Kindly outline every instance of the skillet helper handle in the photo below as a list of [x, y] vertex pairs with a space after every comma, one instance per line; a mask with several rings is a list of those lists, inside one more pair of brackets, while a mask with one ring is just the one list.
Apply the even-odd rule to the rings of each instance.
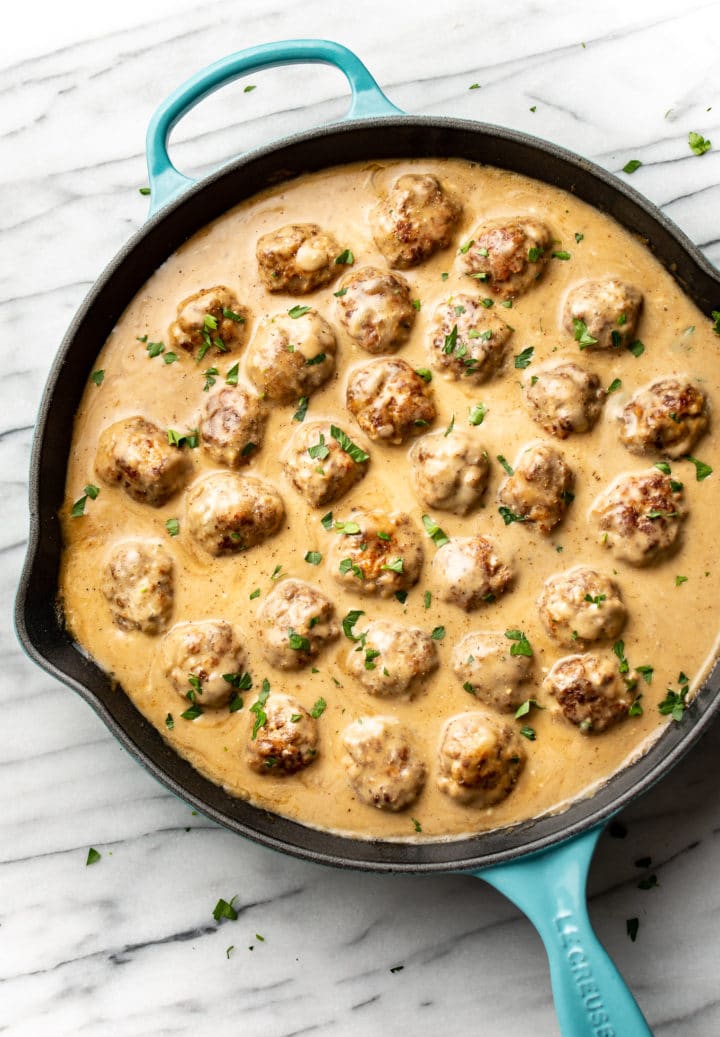
[[586, 885], [589, 866], [602, 826], [537, 855], [478, 871], [473, 873], [507, 896], [530, 920], [543, 940], [549, 961], [555, 1005], [563, 1037], [652, 1037], [652, 1033], [633, 996], [592, 929], [587, 910]]
[[260, 45], [228, 55], [197, 73], [170, 94], [154, 113], [149, 125], [146, 138], [147, 161], [151, 193], [150, 214], [155, 212], [192, 185], [195, 181], [179, 172], [168, 155], [168, 142], [171, 131], [181, 118], [204, 98], [221, 87], [249, 73], [289, 64], [319, 63], [331, 65], [342, 71], [349, 83], [352, 97], [350, 107], [344, 118], [351, 119], [403, 113], [388, 100], [366, 67], [352, 51], [333, 41], [314, 39], [299, 39]]

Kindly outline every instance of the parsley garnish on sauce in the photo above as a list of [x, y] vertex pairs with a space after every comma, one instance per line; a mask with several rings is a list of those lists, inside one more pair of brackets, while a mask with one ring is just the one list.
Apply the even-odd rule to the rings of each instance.
[[185, 444], [190, 448], [197, 448], [199, 444], [199, 433], [197, 428], [185, 433], [179, 433], [172, 429], [167, 429], [167, 438], [169, 444], [180, 448]]
[[514, 367], [517, 369], [525, 369], [530, 365], [534, 352], [534, 347], [530, 346], [521, 351], [522, 352], [514, 357]]
[[100, 386], [104, 380], [105, 374], [104, 370], [100, 369], [93, 372], [91, 376], [91, 379], [96, 386]]
[[250, 707], [250, 711], [255, 714], [255, 719], [251, 739], [255, 740], [259, 731], [267, 722], [267, 715], [263, 707], [266, 705], [270, 690], [270, 684], [266, 677], [262, 684], [262, 689], [258, 696], [257, 701]]
[[331, 437], [336, 440], [344, 452], [348, 454], [355, 463], [360, 464], [369, 460], [369, 454], [353, 443], [344, 431], [335, 425], [331, 425], [330, 430]]
[[308, 563], [314, 565], [319, 565], [322, 561], [322, 553], [315, 551], [309, 551], [304, 555], [304, 560]]
[[234, 895], [229, 902], [220, 897], [212, 913], [214, 919], [219, 922], [222, 919], [227, 919], [233, 921], [237, 920], [238, 916], [238, 912], [233, 905], [233, 901], [237, 898]]
[[228, 371], [225, 378], [226, 384], [233, 386], [238, 386], [239, 363], [235, 363]]
[[86, 866], [92, 865], [101, 859], [101, 855], [96, 849], [91, 847], [88, 851], [86, 862]]
[[500, 506], [498, 510], [506, 526], [514, 522], [523, 522], [527, 521], [527, 517], [513, 512], [507, 506]]
[[354, 255], [352, 251], [347, 248], [335, 258], [334, 263], [337, 265], [354, 265]]
[[584, 321], [578, 318], [573, 319], [574, 338], [579, 344], [581, 350], [593, 345], [597, 344], [598, 340], [590, 334]]
[[642, 161], [636, 159], [632, 159], [627, 162], [622, 171], [628, 174], [632, 174], [643, 165]]
[[702, 481], [712, 474], [713, 470], [712, 467], [701, 461], [689, 455], [684, 458], [696, 466], [696, 481]]
[[487, 413], [487, 409], [483, 403], [474, 404], [469, 413], [468, 422], [473, 426], [477, 426], [481, 425]]
[[101, 491], [98, 487], [92, 484], [87, 484], [84, 488], [83, 495], [76, 501], [75, 501], [71, 510], [71, 517], [75, 518], [84, 516], [85, 512], [85, 506], [88, 499], [95, 500]]
[[510, 656], [522, 656], [533, 657], [533, 651], [530, 643], [523, 632], [519, 630], [505, 630], [505, 637], [513, 642], [510, 649]]
[[363, 610], [351, 610], [346, 615], [342, 621], [342, 627], [344, 635], [349, 639], [354, 642], [362, 641], [364, 644], [364, 635], [355, 636], [353, 629], [359, 617], [365, 614]]
[[440, 548], [449, 542], [449, 538], [434, 520], [430, 516], [423, 514], [422, 519], [425, 530], [437, 548]]
[[309, 403], [309, 397], [303, 396], [298, 401], [297, 411], [293, 415], [293, 420], [299, 422], [303, 422], [306, 416]]
[[310, 711], [310, 715], [317, 720], [325, 711], [327, 707], [327, 704], [324, 698], [320, 697], [316, 701]]
[[297, 304], [288, 310], [288, 314], [292, 319], [296, 319], [310, 312], [311, 308], [310, 306], [305, 306]]
[[166, 520], [165, 525], [167, 531], [170, 535], [174, 537], [178, 535], [180, 527], [178, 518], [173, 518]]

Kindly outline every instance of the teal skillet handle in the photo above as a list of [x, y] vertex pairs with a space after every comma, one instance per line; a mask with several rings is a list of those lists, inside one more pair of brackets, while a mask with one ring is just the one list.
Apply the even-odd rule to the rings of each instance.
[[307, 39], [285, 41], [261, 45], [231, 54], [202, 70], [177, 88], [155, 111], [148, 128], [146, 142], [147, 158], [151, 195], [150, 214], [154, 213], [194, 183], [192, 179], [180, 173], [173, 164], [168, 153], [168, 139], [173, 128], [184, 115], [204, 98], [226, 84], [249, 73], [287, 64], [318, 63], [333, 65], [342, 71], [349, 83], [352, 95], [351, 104], [345, 118], [350, 119], [403, 113], [388, 100], [365, 66], [352, 51], [332, 41]]
[[600, 827], [537, 855], [478, 871], [473, 873], [501, 892], [520, 908], [539, 932], [548, 955], [555, 1005], [563, 1037], [652, 1037], [652, 1033], [631, 993], [592, 929], [586, 906], [586, 885], [589, 866], [602, 828]]

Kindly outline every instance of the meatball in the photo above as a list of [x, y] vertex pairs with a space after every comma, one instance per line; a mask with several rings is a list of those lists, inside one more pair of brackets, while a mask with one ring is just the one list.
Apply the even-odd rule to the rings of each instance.
[[453, 537], [435, 553], [431, 569], [433, 582], [438, 596], [444, 601], [455, 604], [468, 611], [494, 601], [508, 589], [514, 578], [513, 569], [498, 556], [494, 543], [485, 536]]
[[263, 442], [266, 414], [261, 402], [256, 395], [239, 386], [235, 387], [226, 386], [208, 397], [200, 423], [201, 444], [204, 450], [215, 463], [237, 468], [248, 463]]
[[406, 361], [398, 358], [381, 358], [355, 369], [348, 379], [346, 398], [348, 410], [356, 419], [361, 428], [371, 439], [400, 444], [432, 423], [437, 415], [430, 388]]
[[458, 294], [439, 306], [435, 311], [434, 324], [429, 343], [429, 357], [432, 367], [453, 380], [462, 380], [471, 385], [481, 384], [489, 379], [503, 364], [505, 357], [505, 346], [513, 330], [491, 310], [484, 306], [479, 298], [466, 294]]
[[570, 433], [582, 433], [592, 429], [601, 412], [605, 398], [598, 376], [592, 372], [584, 370], [574, 362], [561, 361], [547, 363], [533, 368], [525, 377], [524, 390], [525, 400], [531, 417], [547, 432], [564, 440]]
[[[548, 533], [560, 523], [568, 506], [573, 500], [574, 475], [561, 454], [551, 446], [542, 443], [525, 449], [521, 454], [511, 475], [504, 481], [499, 490], [498, 497], [504, 507], [515, 516], [520, 516], [522, 521], [536, 523], [542, 532]], [[504, 517], [513, 518], [505, 512]]]
[[500, 711], [515, 711], [527, 696], [521, 686], [531, 677], [533, 661], [530, 655], [519, 653], [513, 654], [512, 650], [519, 642], [508, 638], [505, 633], [492, 631], [476, 631], [468, 634], [457, 643], [452, 654], [452, 667], [466, 691], [470, 691], [487, 706]]
[[165, 676], [178, 694], [202, 710], [206, 708], [217, 708], [226, 704], [232, 695], [232, 684], [224, 678], [242, 673], [245, 667], [245, 652], [231, 625], [222, 619], [178, 623], [169, 630], [162, 641], [162, 658]]
[[708, 428], [709, 420], [706, 395], [703, 390], [687, 378], [676, 377], [658, 379], [648, 386], [635, 392], [623, 410], [621, 418], [620, 439], [627, 448], [636, 453], [659, 452], [674, 459], [691, 452], [696, 443]]
[[377, 594], [384, 598], [412, 588], [418, 582], [423, 562], [423, 552], [419, 536], [409, 516], [399, 512], [369, 511], [355, 510], [347, 521], [336, 523], [337, 532], [328, 554], [328, 564], [337, 581], [352, 592], [366, 595]]
[[438, 664], [436, 645], [432, 638], [421, 629], [385, 620], [378, 620], [370, 623], [365, 631], [361, 634], [359, 644], [351, 649], [347, 658], [347, 669], [364, 687], [369, 693], [380, 696], [401, 696], [411, 691], [413, 685], [434, 671]]
[[303, 396], [308, 396], [326, 382], [335, 371], [336, 338], [333, 330], [324, 318], [314, 311], [304, 312], [293, 318], [293, 310], [286, 314], [279, 314], [265, 320], [259, 326], [248, 351], [247, 371], [254, 384], [270, 399], [279, 403], [289, 403]]
[[174, 348], [180, 348], [192, 353], [197, 351], [199, 360], [212, 349], [224, 354], [242, 346], [246, 339], [248, 310], [239, 304], [235, 295], [226, 286], [216, 286], [195, 293], [179, 304], [175, 322], [170, 326], [168, 334], [170, 345]]
[[414, 444], [409, 453], [411, 479], [415, 495], [428, 507], [464, 516], [478, 504], [486, 488], [489, 470], [488, 454], [470, 431], [453, 430], [448, 433], [438, 432], [425, 435]]
[[459, 272], [481, 283], [496, 296], [503, 300], [511, 299], [527, 290], [541, 275], [550, 257], [552, 234], [544, 224], [530, 217], [491, 219], [477, 228], [469, 248], [459, 253], [457, 263]]
[[293, 295], [305, 294], [329, 284], [340, 271], [341, 265], [336, 262], [340, 257], [341, 251], [335, 239], [315, 224], [289, 224], [261, 237], [257, 242], [256, 251], [260, 275], [264, 285], [270, 292], [286, 292]]
[[683, 503], [682, 486], [655, 468], [646, 471], [618, 476], [610, 486], [597, 497], [589, 514], [601, 533], [601, 542], [612, 550], [617, 557], [637, 566], [644, 566], [671, 552], [678, 542], [682, 523], [686, 513]]
[[103, 593], [108, 601], [114, 622], [123, 630], [138, 630], [151, 635], [158, 634], [166, 628], [172, 612], [174, 595], [173, 560], [161, 544], [139, 539], [135, 539], [116, 544], [112, 549], [107, 560], [102, 587]]
[[396, 349], [406, 341], [414, 324], [416, 312], [411, 300], [410, 287], [403, 277], [369, 266], [352, 272], [343, 279], [337, 295], [341, 321], [349, 336], [368, 352], [374, 354], [386, 353]]
[[415, 753], [407, 731], [394, 716], [364, 716], [348, 726], [343, 733], [342, 740], [347, 754], [343, 760], [350, 784], [359, 800], [367, 805], [394, 812], [404, 809], [416, 800], [424, 784], [426, 771], [424, 763]]
[[507, 797], [513, 789], [525, 764], [525, 752], [513, 727], [489, 710], [482, 709], [452, 717], [445, 726], [439, 752], [439, 771], [437, 783], [440, 790], [460, 802], [483, 807], [492, 806]]
[[285, 579], [266, 598], [258, 611], [260, 645], [266, 658], [273, 666], [283, 670], [299, 670], [315, 660], [323, 648], [339, 636], [340, 629], [335, 617], [334, 606], [321, 590], [301, 580]]
[[352, 442], [344, 431], [328, 422], [319, 421], [302, 423], [293, 436], [285, 455], [283, 465], [285, 473], [296, 490], [314, 507], [324, 506], [339, 499], [364, 477], [367, 471], [369, 455], [356, 444]]
[[635, 287], [617, 279], [588, 280], [577, 285], [568, 293], [563, 312], [563, 323], [566, 330], [573, 334], [581, 349], [589, 348], [600, 349], [627, 347], [633, 342], [642, 304], [642, 294]]
[[215, 556], [243, 551], [262, 542], [276, 532], [284, 518], [284, 506], [281, 498], [271, 483], [254, 477], [227, 472], [217, 472], [204, 477], [194, 483], [188, 492], [186, 500], [188, 532], [204, 550]]
[[566, 571], [552, 575], [545, 582], [537, 602], [540, 618], [549, 636], [561, 645], [571, 648], [583, 648], [590, 642], [605, 639], [614, 639], [621, 631], [627, 619], [627, 613], [618, 585], [609, 577], [586, 566], [576, 566]]
[[405, 174], [397, 179], [384, 201], [380, 202], [370, 215], [371, 230], [375, 243], [391, 267], [406, 268], [416, 266], [439, 249], [447, 248], [462, 210], [460, 205], [449, 197], [435, 176], [428, 174]]
[[555, 697], [565, 717], [584, 733], [599, 733], [626, 717], [631, 703], [631, 695], [614, 662], [608, 657], [591, 653], [566, 656], [558, 660], [552, 667], [543, 683], [543, 691]]
[[257, 773], [284, 776], [296, 773], [314, 761], [317, 757], [318, 731], [317, 720], [294, 698], [283, 693], [271, 692], [260, 705], [261, 712], [256, 713], [256, 721], [262, 721], [246, 745], [246, 759], [249, 767]]
[[169, 443], [166, 433], [152, 423], [139, 416], [123, 419], [104, 429], [99, 438], [95, 462], [95, 469], [100, 479], [110, 485], [118, 484], [133, 500], [156, 507], [161, 506], [183, 487], [191, 468], [191, 463], [185, 451]]

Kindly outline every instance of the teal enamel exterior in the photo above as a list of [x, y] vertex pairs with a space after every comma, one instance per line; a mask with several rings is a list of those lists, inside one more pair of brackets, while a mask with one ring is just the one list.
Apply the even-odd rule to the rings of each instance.
[[168, 142], [171, 131], [185, 114], [211, 93], [246, 74], [287, 64], [318, 63], [331, 65], [343, 72], [351, 88], [351, 104], [344, 118], [349, 120], [386, 115], [400, 115], [405, 114], [388, 100], [368, 70], [355, 54], [343, 46], [332, 41], [307, 39], [286, 41], [258, 46], [226, 56], [197, 73], [176, 89], [156, 110], [149, 125], [146, 138], [147, 161], [151, 193], [150, 216], [196, 182], [177, 170], [168, 155]]

